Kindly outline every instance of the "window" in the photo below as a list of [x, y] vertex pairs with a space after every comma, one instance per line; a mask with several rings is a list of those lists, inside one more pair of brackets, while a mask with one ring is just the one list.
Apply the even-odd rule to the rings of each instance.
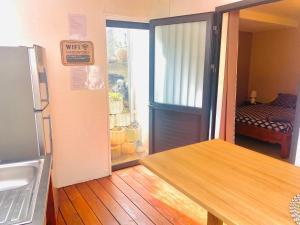
[[155, 26], [155, 91], [155, 102], [160, 103], [174, 105], [187, 106], [201, 108], [202, 106], [203, 90], [203, 82], [204, 74], [206, 37], [207, 21], [197, 22], [176, 24], [159, 26]]

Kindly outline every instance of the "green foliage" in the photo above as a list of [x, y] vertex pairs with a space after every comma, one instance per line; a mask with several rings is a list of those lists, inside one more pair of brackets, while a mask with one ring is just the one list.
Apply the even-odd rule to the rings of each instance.
[[123, 95], [121, 93], [115, 92], [109, 92], [109, 99], [112, 101], [119, 101], [123, 99]]

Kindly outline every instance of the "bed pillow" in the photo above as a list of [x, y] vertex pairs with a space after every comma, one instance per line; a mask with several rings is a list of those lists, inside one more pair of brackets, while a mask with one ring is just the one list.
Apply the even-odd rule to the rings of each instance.
[[271, 103], [272, 104], [270, 105], [283, 107], [287, 108], [291, 108], [295, 109], [296, 108], [297, 100], [297, 96], [295, 95], [289, 94], [279, 93], [277, 98]]

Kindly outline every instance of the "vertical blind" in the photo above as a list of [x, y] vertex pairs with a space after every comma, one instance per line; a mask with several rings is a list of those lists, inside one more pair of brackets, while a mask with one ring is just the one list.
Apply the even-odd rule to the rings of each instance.
[[203, 90], [204, 64], [205, 64], [205, 54], [206, 32], [207, 22], [203, 21], [201, 22], [197, 22], [177, 24], [158, 26], [155, 27], [155, 59], [154, 98], [155, 102], [159, 103], [202, 108]]

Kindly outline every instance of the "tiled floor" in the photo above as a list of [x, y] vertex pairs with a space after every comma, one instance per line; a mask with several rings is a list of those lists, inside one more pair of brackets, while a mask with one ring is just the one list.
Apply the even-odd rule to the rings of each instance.
[[165, 225], [174, 224], [187, 225], [206, 224], [206, 217], [207, 212], [197, 204], [142, 166], [138, 166], [128, 169], [117, 171], [110, 177], [70, 186], [59, 190], [60, 204], [60, 208], [58, 220], [58, 224], [77, 225], [77, 224], [94, 225], [101, 224], [105, 225], [124, 224], [156, 224]]

